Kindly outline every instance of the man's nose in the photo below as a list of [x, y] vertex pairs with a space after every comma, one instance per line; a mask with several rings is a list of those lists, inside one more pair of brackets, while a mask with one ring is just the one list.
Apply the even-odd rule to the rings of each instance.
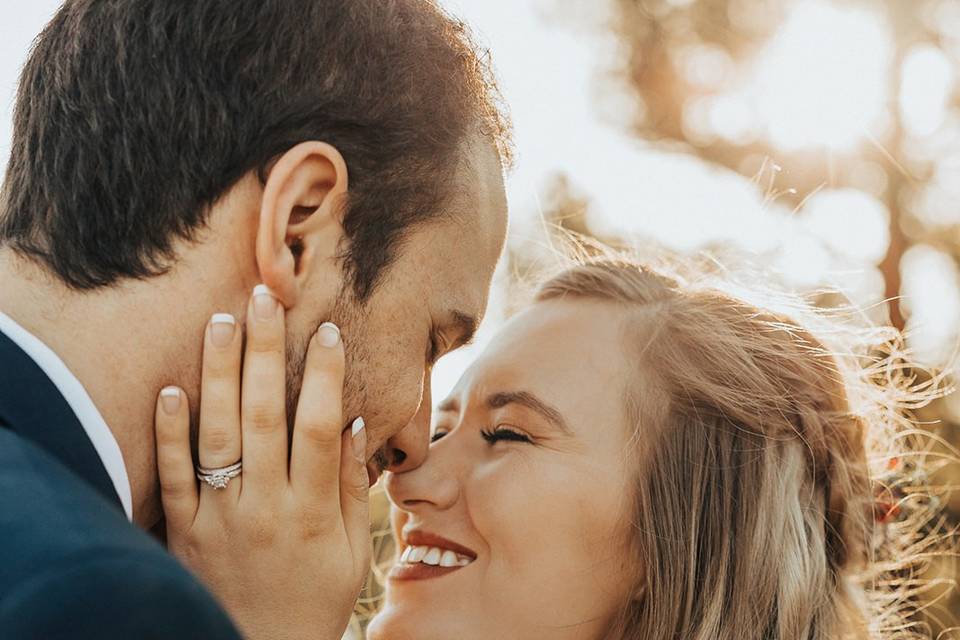
[[389, 464], [387, 468], [392, 472], [401, 473], [415, 469], [422, 465], [426, 457], [429, 446], [432, 400], [429, 382], [426, 382], [419, 410], [412, 420], [397, 434], [388, 441], [386, 446]]

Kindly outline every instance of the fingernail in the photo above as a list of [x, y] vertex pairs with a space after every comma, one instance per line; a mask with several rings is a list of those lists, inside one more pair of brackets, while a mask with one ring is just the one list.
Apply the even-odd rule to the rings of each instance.
[[228, 346], [232, 341], [235, 329], [235, 319], [231, 314], [217, 313], [212, 316], [211, 321], [211, 341], [216, 347], [221, 348]]
[[351, 425], [352, 444], [352, 448], [355, 459], [363, 464], [366, 460], [366, 434], [365, 423], [362, 417], [357, 417]]
[[339, 328], [333, 322], [324, 322], [318, 329], [317, 334], [319, 343], [323, 346], [329, 348], [335, 347], [340, 342], [341, 336]]
[[180, 407], [181, 399], [180, 390], [175, 387], [166, 387], [160, 392], [161, 400], [161, 404], [165, 413], [168, 415], [176, 415]]
[[253, 289], [254, 311], [257, 318], [263, 320], [267, 320], [272, 318], [276, 312], [278, 304], [273, 292], [265, 284], [259, 284]]

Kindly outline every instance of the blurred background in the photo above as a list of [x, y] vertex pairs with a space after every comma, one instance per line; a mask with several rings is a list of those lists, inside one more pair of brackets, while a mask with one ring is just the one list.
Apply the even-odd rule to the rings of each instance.
[[[803, 294], [838, 289], [843, 295], [819, 295], [824, 306], [848, 300], [873, 321], [904, 329], [915, 360], [926, 367], [953, 369], [960, 327], [960, 97], [956, 78], [960, 61], [960, 1], [940, 0], [441, 0], [441, 4], [472, 26], [480, 42], [490, 50], [515, 125], [517, 163], [507, 182], [512, 217], [507, 256], [497, 277], [489, 313], [475, 345], [442, 359], [434, 374], [434, 399], [439, 402], [510, 312], [513, 286], [518, 277], [550, 262], [558, 227], [618, 244], [661, 245], [681, 254], [737, 249], [783, 284]], [[0, 6], [0, 157], [6, 162], [15, 78], [32, 39], [59, 4], [54, 0], [33, 0]], [[919, 418], [955, 445], [960, 445], [960, 395], [952, 394], [924, 409]], [[930, 617], [935, 630], [960, 623], [960, 597], [943, 593]], [[960, 487], [960, 464], [945, 467], [936, 481]], [[934, 577], [960, 576], [955, 563], [946, 560], [932, 567]], [[960, 493], [948, 497], [949, 516], [955, 525], [960, 515]]]
[[[912, 359], [923, 367], [954, 373], [960, 327], [960, 65], [960, 2], [949, 0], [445, 0], [444, 5], [471, 25], [490, 49], [516, 129], [517, 165], [508, 182], [512, 221], [508, 248], [487, 321], [476, 345], [441, 360], [434, 375], [434, 398], [442, 398], [511, 309], [516, 281], [551, 260], [558, 227], [619, 245], [662, 246], [681, 254], [737, 252], [765, 270], [784, 287], [812, 297], [823, 305], [853, 304], [873, 323], [891, 324], [905, 332]], [[919, 412], [917, 419], [947, 442], [943, 452], [960, 445], [960, 394], [951, 394]], [[960, 597], [946, 588], [931, 591], [927, 619], [935, 634], [960, 624]], [[959, 579], [960, 564], [945, 558], [932, 566], [926, 578]], [[948, 464], [933, 479], [944, 488], [960, 486], [960, 464]], [[944, 493], [951, 527], [960, 522], [960, 492]]]

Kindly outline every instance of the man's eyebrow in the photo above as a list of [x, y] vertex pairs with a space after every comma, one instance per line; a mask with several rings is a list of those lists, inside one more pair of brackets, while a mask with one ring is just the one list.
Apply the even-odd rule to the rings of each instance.
[[474, 316], [458, 310], [454, 310], [449, 313], [449, 318], [445, 328], [449, 327], [456, 333], [456, 337], [450, 345], [449, 350], [451, 351], [469, 344], [473, 339], [477, 331], [479, 323], [478, 319]]
[[523, 406], [540, 414], [566, 435], [573, 435], [573, 431], [557, 409], [528, 392], [521, 391], [513, 392], [500, 392], [490, 395], [487, 399], [487, 404], [490, 409], [505, 407], [510, 404], [517, 404]]
[[457, 329], [459, 333], [459, 338], [455, 344], [457, 348], [461, 347], [472, 342], [478, 329], [479, 323], [477, 317], [460, 311], [453, 311], [451, 314], [453, 320], [453, 324]]

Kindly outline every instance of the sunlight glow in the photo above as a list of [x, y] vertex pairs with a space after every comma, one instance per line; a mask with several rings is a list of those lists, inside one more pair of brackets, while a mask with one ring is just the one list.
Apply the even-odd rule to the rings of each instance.
[[951, 63], [941, 49], [931, 45], [917, 45], [907, 54], [902, 67], [902, 83], [900, 89], [899, 104], [904, 126], [912, 135], [923, 136], [930, 135], [939, 129], [944, 120], [948, 103], [953, 87], [953, 71]]
[[860, 266], [843, 270], [834, 264], [825, 280], [827, 288], [842, 292], [853, 306], [860, 310], [865, 316], [878, 324], [884, 324], [888, 322], [886, 305], [880, 304], [884, 298], [885, 290], [885, 280], [882, 272], [876, 267]]
[[783, 150], [825, 146], [835, 149], [851, 148], [870, 127], [882, 120], [887, 96], [892, 40], [888, 27], [876, 13], [862, 9], [832, 6], [816, 0], [797, 3], [786, 22], [758, 58], [759, 64], [756, 75], [747, 90], [754, 98], [758, 114], [771, 141]]
[[733, 73], [733, 62], [729, 54], [720, 47], [714, 46], [698, 45], [681, 52], [678, 56], [682, 61], [685, 76], [688, 82], [701, 89], [713, 90], [722, 87]]
[[908, 317], [906, 328], [909, 347], [913, 350], [916, 360], [925, 365], [942, 365], [947, 363], [954, 351], [958, 335], [957, 330], [960, 325], [960, 276], [956, 264], [951, 256], [929, 245], [920, 244], [912, 247], [904, 254], [901, 262], [902, 288], [902, 307]]
[[742, 96], [735, 94], [726, 94], [714, 98], [709, 105], [709, 121], [713, 130], [725, 139], [733, 143], [742, 144], [750, 141], [754, 136], [754, 128], [753, 115], [747, 102]]
[[743, 250], [756, 253], [776, 249], [781, 233], [783, 216], [776, 215], [777, 207], [765, 204], [760, 190], [754, 182], [734, 172], [716, 167], [686, 154], [661, 152], [651, 159], [638, 150], [626, 164], [631, 170], [606, 176], [601, 183], [591, 185], [594, 205], [587, 214], [590, 227], [602, 237], [628, 236], [633, 239], [652, 240], [674, 251], [691, 252], [712, 245], [727, 242]]
[[931, 179], [925, 184], [923, 190], [914, 195], [911, 199], [911, 210], [924, 224], [934, 227], [946, 227], [960, 224], [960, 208], [957, 204], [960, 199], [960, 185], [956, 178], [960, 169], [960, 153], [954, 153], [940, 158], [935, 165]]
[[890, 238], [889, 229], [889, 213], [885, 205], [874, 197], [856, 189], [833, 189], [820, 192], [810, 198], [803, 210], [803, 221], [806, 228], [837, 254], [857, 262], [876, 264], [880, 262], [887, 252]]
[[777, 258], [773, 264], [773, 268], [791, 285], [800, 288], [811, 288], [821, 284], [831, 265], [830, 256], [820, 240], [809, 234], [799, 232], [784, 239], [777, 253]]

